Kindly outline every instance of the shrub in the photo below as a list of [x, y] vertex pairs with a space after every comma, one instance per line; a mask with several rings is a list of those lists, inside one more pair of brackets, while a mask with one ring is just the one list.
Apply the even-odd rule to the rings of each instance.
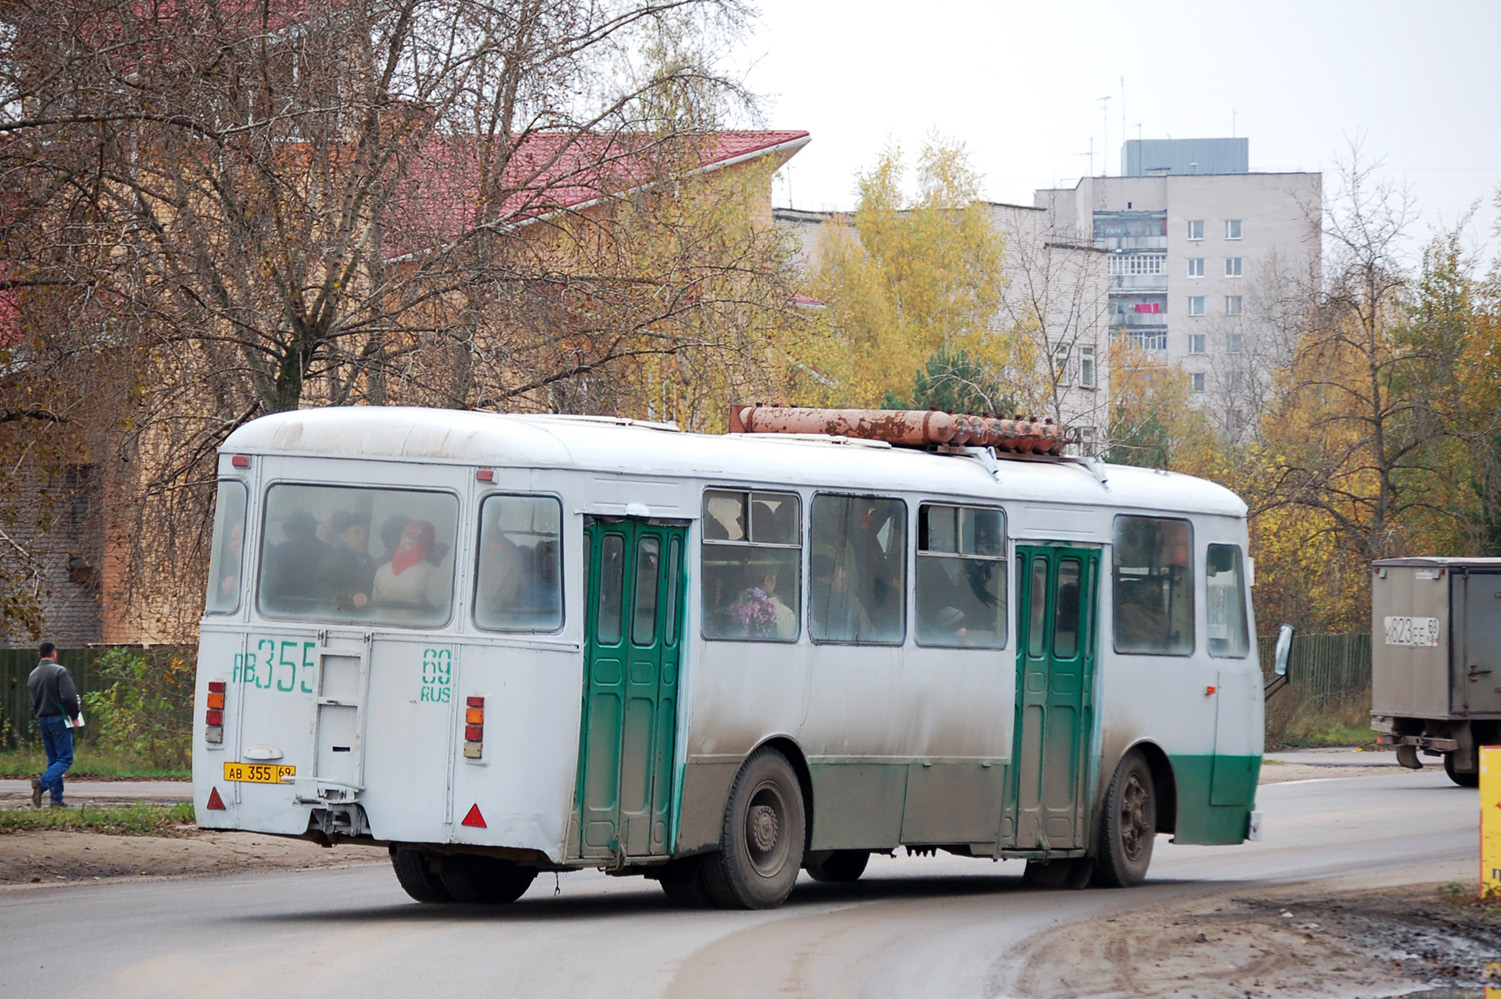
[[103, 751], [129, 755], [156, 767], [183, 767], [189, 764], [191, 749], [191, 715], [194, 692], [194, 665], [177, 654], [157, 659], [129, 649], [111, 649], [97, 663], [100, 678], [108, 686], [83, 694], [87, 724], [95, 729], [93, 744]]

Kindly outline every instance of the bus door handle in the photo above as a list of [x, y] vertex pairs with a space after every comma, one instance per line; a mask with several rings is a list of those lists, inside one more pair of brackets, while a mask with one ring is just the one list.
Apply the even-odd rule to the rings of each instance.
[[1481, 676], [1490, 675], [1493, 671], [1490, 669], [1481, 669], [1478, 664], [1470, 667], [1467, 674], [1470, 681], [1477, 682]]

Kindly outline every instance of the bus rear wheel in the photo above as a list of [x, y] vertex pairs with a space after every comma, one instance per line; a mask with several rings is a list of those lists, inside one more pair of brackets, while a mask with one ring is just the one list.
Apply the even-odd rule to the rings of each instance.
[[1151, 858], [1156, 831], [1156, 796], [1151, 771], [1140, 751], [1133, 750], [1121, 760], [1105, 798], [1092, 881], [1101, 887], [1129, 887], [1140, 883], [1145, 877]]
[[866, 850], [836, 850], [820, 860], [810, 860], [803, 866], [813, 880], [821, 882], [842, 883], [849, 883], [857, 881], [866, 868], [870, 855]]
[[788, 760], [775, 750], [762, 749], [746, 760], [730, 791], [723, 828], [721, 850], [701, 859], [700, 878], [710, 901], [722, 908], [764, 909], [779, 906], [791, 891], [802, 865], [805, 833], [805, 817], [800, 783]]
[[412, 899], [424, 903], [441, 903], [454, 901], [453, 897], [444, 886], [435, 869], [433, 856], [427, 852], [408, 847], [392, 845], [389, 849], [393, 869], [400, 885]]
[[494, 857], [467, 855], [442, 857], [439, 873], [443, 886], [456, 902], [474, 904], [506, 904], [515, 901], [526, 891], [536, 877], [537, 870]]

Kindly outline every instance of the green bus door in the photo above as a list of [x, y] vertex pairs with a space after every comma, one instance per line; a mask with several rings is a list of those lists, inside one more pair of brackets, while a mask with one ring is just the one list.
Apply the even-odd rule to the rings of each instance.
[[1086, 807], [1087, 756], [1092, 725], [1091, 697], [1094, 667], [1098, 549], [1049, 546], [1017, 546], [1018, 586], [1020, 593], [1015, 730], [1013, 752], [1015, 782], [1011, 800], [1017, 849], [1074, 849], [1087, 846]]
[[586, 599], [583, 706], [577, 800], [581, 858], [631, 857], [667, 854], [671, 847], [670, 827], [677, 696], [680, 669], [685, 527], [627, 519], [610, 520], [586, 519]]

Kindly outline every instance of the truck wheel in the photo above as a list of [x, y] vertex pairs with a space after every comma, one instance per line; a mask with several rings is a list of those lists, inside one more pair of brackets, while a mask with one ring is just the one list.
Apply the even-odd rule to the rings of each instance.
[[424, 851], [393, 845], [389, 849], [393, 869], [402, 888], [416, 901], [424, 903], [442, 903], [455, 901], [444, 885], [434, 869], [431, 856]]
[[821, 882], [842, 883], [849, 883], [857, 881], [866, 868], [870, 855], [866, 850], [836, 850], [820, 861], [810, 861], [805, 865], [805, 869], [813, 880]]
[[524, 893], [536, 877], [537, 870], [494, 857], [469, 855], [449, 856], [442, 857], [439, 875], [444, 887], [456, 902], [474, 904], [506, 904], [515, 901]]
[[1100, 887], [1129, 887], [1140, 883], [1145, 877], [1151, 858], [1156, 830], [1155, 790], [1149, 767], [1139, 751], [1133, 750], [1121, 760], [1105, 798], [1092, 881]]
[[1479, 770], [1469, 773], [1457, 771], [1454, 765], [1454, 753], [1450, 752], [1443, 755], [1443, 764], [1445, 772], [1452, 782], [1461, 787], [1472, 788], [1479, 787]]
[[711, 902], [722, 908], [762, 909], [778, 907], [791, 891], [801, 867], [805, 834], [805, 817], [800, 784], [789, 762], [777, 751], [763, 748], [745, 762], [731, 789], [723, 825], [721, 849], [701, 860], [702, 882]]

